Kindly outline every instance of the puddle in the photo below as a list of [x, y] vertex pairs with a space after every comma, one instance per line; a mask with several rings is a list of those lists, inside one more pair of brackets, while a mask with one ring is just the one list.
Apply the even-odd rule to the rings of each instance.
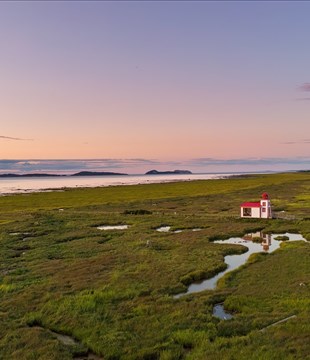
[[[243, 238], [230, 238], [226, 240], [220, 240], [214, 241], [214, 243], [221, 244], [240, 244], [248, 248], [247, 253], [232, 255], [228, 255], [224, 257], [224, 262], [228, 265], [226, 269], [213, 277], [205, 280], [199, 283], [192, 283], [186, 292], [175, 295], [174, 298], [179, 298], [185, 295], [206, 290], [212, 290], [216, 288], [217, 281], [225, 274], [240, 267], [242, 265], [246, 263], [251, 254], [262, 252], [266, 252], [270, 253], [278, 249], [283, 241], [274, 239], [278, 236], [286, 236], [290, 239], [286, 241], [307, 241], [299, 234], [286, 233], [284, 234], [264, 234], [259, 232], [257, 233], [246, 234]], [[259, 238], [261, 242], [252, 242]]]
[[[49, 330], [49, 332], [55, 336], [60, 342], [67, 346], [71, 346], [80, 345], [80, 342], [79, 342], [72, 337], [70, 336], [61, 334], [54, 331]], [[82, 356], [74, 357], [74, 359], [79, 360], [102, 360], [102, 357], [97, 356], [97, 355], [89, 350], [85, 356]]]
[[60, 334], [53, 331], [50, 331], [57, 339], [65, 345], [72, 346], [80, 344], [76, 341], [76, 340], [69, 336]]
[[157, 227], [156, 231], [161, 232], [169, 232], [171, 228], [171, 226], [163, 226], [158, 228]]
[[107, 225], [103, 225], [105, 226], [98, 226], [97, 229], [102, 230], [124, 230], [129, 228], [129, 225], [117, 225], [113, 226]]
[[215, 304], [213, 308], [213, 316], [218, 318], [222, 320], [228, 320], [233, 318], [233, 316], [229, 313], [226, 312], [224, 308], [223, 304]]
[[[67, 346], [74, 346], [81, 345], [81, 343], [77, 340], [70, 336], [61, 334], [51, 330], [43, 328], [44, 327], [38, 326], [36, 327], [38, 328], [47, 331], [54, 336], [63, 344]], [[99, 356], [92, 352], [93, 351], [88, 350], [86, 354], [81, 356], [74, 356], [74, 360], [103, 360], [103, 358]]]
[[[171, 226], [163, 226], [158, 228], [157, 227], [156, 231], [161, 232], [170, 232], [171, 228]], [[203, 230], [200, 228], [195, 228], [191, 229], [187, 229], [194, 232]], [[185, 230], [178, 229], [172, 232], [175, 233], [180, 233], [184, 231]]]

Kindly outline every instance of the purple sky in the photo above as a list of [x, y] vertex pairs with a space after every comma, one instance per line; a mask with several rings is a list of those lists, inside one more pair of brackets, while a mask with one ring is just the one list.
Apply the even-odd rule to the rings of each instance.
[[[154, 2], [96, 2], [46, 2], [29, 2], [0, 2], [0, 159], [110, 159], [109, 169], [117, 169], [120, 161], [126, 171], [137, 172], [143, 165], [120, 159], [143, 159], [145, 167], [190, 167], [197, 171], [222, 170], [227, 166], [231, 169], [255, 169], [258, 165], [277, 169], [310, 168], [310, 89], [309, 2], [231, 2]], [[4, 169], [4, 162], [0, 162], [0, 171]]]

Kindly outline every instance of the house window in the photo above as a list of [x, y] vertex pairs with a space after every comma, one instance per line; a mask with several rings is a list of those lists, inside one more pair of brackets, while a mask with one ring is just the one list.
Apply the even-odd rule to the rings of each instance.
[[243, 208], [243, 216], [251, 216], [252, 214], [252, 209], [250, 208]]
[[266, 208], [262, 208], [262, 212], [266, 212]]
[[266, 206], [266, 202], [262, 202], [262, 205], [265, 206]]

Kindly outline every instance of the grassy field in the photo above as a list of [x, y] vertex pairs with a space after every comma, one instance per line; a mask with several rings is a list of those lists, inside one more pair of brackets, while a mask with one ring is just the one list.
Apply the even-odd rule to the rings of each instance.
[[[0, 197], [0, 359], [56, 359], [89, 358], [116, 359], [306, 359], [310, 352], [310, 246], [308, 242], [285, 243], [275, 253], [253, 255], [247, 264], [221, 279], [218, 288], [176, 299], [172, 295], [185, 290], [190, 282], [210, 277], [225, 268], [224, 255], [244, 252], [243, 245], [219, 245], [211, 241], [262, 229], [269, 232], [299, 232], [310, 242], [310, 172], [248, 176], [229, 179], [71, 190]], [[244, 201], [257, 201], [264, 190], [270, 194], [275, 211], [281, 218], [269, 220], [239, 219], [239, 204]], [[234, 318], [228, 322], [212, 317], [213, 304], [224, 301], [225, 308], [234, 313]], [[128, 230], [99, 231], [96, 226], [128, 224]], [[168, 224], [174, 230], [183, 229], [182, 233], [159, 233], [154, 229]], [[59, 340], [56, 333], [69, 335], [77, 341], [74, 345]], [[288, 321], [262, 330], [268, 325], [292, 315], [297, 315]], [[194, 233], [192, 228], [202, 228]]]

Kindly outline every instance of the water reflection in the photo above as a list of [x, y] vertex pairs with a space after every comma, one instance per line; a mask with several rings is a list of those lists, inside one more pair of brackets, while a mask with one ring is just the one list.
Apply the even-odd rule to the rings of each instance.
[[97, 229], [102, 230], [124, 230], [129, 228], [129, 225], [104, 225], [102, 226], [98, 226]]
[[47, 189], [57, 189], [83, 187], [92, 187], [130, 185], [141, 184], [158, 183], [195, 180], [215, 179], [230, 175], [232, 174], [170, 174], [166, 175], [121, 175], [99, 176], [84, 176], [78, 177], [74, 176], [56, 177], [37, 177], [30, 178], [26, 177], [10, 178], [0, 178], [0, 196], [3, 194], [22, 193], [42, 191], [47, 191]]
[[169, 232], [171, 228], [170, 226], [163, 226], [158, 228], [157, 227], [156, 231], [161, 232]]
[[199, 292], [205, 290], [214, 290], [218, 281], [222, 276], [229, 272], [238, 268], [248, 260], [251, 254], [258, 253], [264, 251], [270, 253], [279, 248], [282, 241], [274, 239], [280, 235], [288, 237], [289, 241], [307, 241], [299, 234], [286, 233], [284, 234], [265, 234], [260, 232], [258, 233], [253, 233], [247, 234], [241, 238], [235, 237], [224, 240], [213, 241], [214, 243], [221, 244], [241, 244], [248, 248], [247, 252], [242, 254], [230, 255], [225, 256], [224, 260], [227, 265], [227, 268], [213, 277], [205, 280], [199, 283], [192, 283], [186, 292], [175, 295], [174, 298], [179, 298], [187, 294]]
[[229, 313], [225, 311], [223, 304], [215, 304], [213, 308], [213, 316], [223, 320], [228, 320], [233, 318], [233, 316]]
[[269, 233], [264, 233], [260, 231], [258, 232], [251, 233], [244, 235], [242, 239], [249, 241], [260, 243], [264, 251], [268, 251], [271, 245], [272, 239], [272, 235]]

